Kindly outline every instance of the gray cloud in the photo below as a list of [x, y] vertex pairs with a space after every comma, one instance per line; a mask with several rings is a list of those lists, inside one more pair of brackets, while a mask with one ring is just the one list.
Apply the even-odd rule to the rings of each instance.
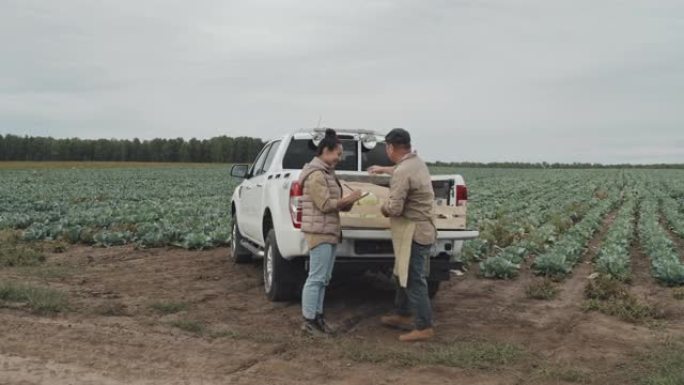
[[413, 131], [419, 150], [429, 159], [486, 161], [493, 160], [624, 162], [684, 162], [684, 114], [684, 5], [677, 0], [579, 1], [550, 2], [540, 0], [440, 1], [357, 1], [335, 2], [293, 1], [172, 1], [4, 0], [0, 17], [0, 133], [93, 137], [208, 137], [222, 134], [273, 137], [295, 128], [314, 126], [322, 115], [324, 126], [386, 129], [400, 125]]

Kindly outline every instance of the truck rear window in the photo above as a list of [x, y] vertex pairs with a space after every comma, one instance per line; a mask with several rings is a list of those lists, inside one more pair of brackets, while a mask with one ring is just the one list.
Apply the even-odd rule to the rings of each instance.
[[391, 166], [393, 165], [387, 156], [384, 142], [379, 142], [374, 149], [370, 150], [364, 150], [362, 156], [362, 170], [365, 170], [374, 165], [385, 166]]
[[[290, 143], [283, 159], [283, 169], [302, 169], [304, 165], [312, 160], [315, 155], [316, 149], [311, 140], [307, 139], [294, 139]], [[336, 168], [337, 170], [348, 171], [358, 171], [358, 141], [351, 139], [342, 139], [343, 151], [343, 157], [342, 161]], [[362, 169], [364, 170], [373, 165], [392, 165], [387, 157], [385, 151], [384, 143], [378, 143], [376, 147], [372, 150], [364, 150], [362, 156]]]

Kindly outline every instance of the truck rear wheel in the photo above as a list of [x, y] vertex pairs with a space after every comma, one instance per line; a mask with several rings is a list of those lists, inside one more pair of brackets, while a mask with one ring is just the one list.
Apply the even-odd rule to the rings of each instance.
[[252, 261], [253, 257], [250, 251], [241, 245], [242, 237], [240, 234], [238, 226], [237, 220], [234, 215], [231, 224], [231, 260], [235, 263], [241, 264], [242, 263], [248, 263]]
[[275, 236], [275, 232], [272, 228], [268, 233], [266, 240], [263, 265], [264, 285], [265, 292], [268, 299], [275, 302], [293, 300], [297, 298], [297, 292], [299, 285], [296, 284], [298, 277], [302, 274], [297, 270], [298, 265], [293, 262], [284, 259], [279, 251]]

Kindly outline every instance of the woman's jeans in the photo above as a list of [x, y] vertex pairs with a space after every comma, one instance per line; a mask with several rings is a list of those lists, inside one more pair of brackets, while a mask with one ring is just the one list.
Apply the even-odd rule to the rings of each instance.
[[302, 291], [302, 313], [305, 318], [311, 320], [315, 319], [317, 314], [323, 314], [323, 307], [326, 288], [331, 278], [335, 261], [335, 254], [337, 245], [327, 243], [323, 243], [310, 250], [309, 271], [307, 279]]

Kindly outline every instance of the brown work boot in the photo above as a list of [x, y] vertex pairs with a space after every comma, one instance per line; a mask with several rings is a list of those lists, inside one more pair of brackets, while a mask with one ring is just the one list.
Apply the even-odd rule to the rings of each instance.
[[425, 341], [431, 339], [434, 335], [434, 328], [427, 328], [422, 330], [414, 330], [410, 332], [399, 336], [399, 340], [403, 342], [414, 342]]
[[406, 330], [412, 330], [414, 326], [413, 323], [413, 318], [409, 316], [404, 316], [396, 314], [391, 314], [393, 315], [389, 315], [381, 317], [381, 323], [386, 326], [399, 329]]

